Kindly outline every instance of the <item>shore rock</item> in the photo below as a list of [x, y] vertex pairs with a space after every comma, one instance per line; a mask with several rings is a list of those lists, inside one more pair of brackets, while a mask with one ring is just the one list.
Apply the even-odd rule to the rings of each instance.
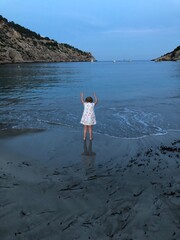
[[152, 61], [158, 62], [161, 61], [180, 61], [180, 46], [178, 46], [178, 47], [173, 50], [173, 51], [162, 56], [158, 58], [153, 59]]
[[67, 44], [60, 43], [47, 37], [43, 37], [40, 35], [13, 22], [9, 22], [7, 19], [0, 16], [0, 64], [7, 63], [12, 63], [35, 62], [84, 62], [95, 61], [95, 59], [90, 52], [85, 52], [71, 46]]

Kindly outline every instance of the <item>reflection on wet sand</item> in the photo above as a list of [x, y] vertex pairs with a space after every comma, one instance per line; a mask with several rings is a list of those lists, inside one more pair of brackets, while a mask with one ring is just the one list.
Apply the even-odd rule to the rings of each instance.
[[96, 154], [96, 153], [92, 151], [92, 140], [89, 140], [89, 144], [87, 147], [87, 142], [85, 139], [84, 144], [84, 153], [83, 151], [82, 155], [87, 156], [95, 156]]
[[89, 140], [89, 141], [88, 145], [86, 139], [83, 144], [83, 153], [81, 154], [82, 156], [82, 160], [85, 168], [86, 174], [91, 173], [94, 169], [94, 165], [96, 153], [94, 151], [93, 153], [92, 146], [92, 140]]

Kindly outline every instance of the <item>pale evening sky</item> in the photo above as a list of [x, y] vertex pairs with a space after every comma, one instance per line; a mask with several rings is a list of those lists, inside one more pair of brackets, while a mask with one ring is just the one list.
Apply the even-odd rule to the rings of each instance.
[[91, 52], [97, 60], [127, 59], [148, 60], [162, 55], [176, 48], [180, 43], [180, 0], [152, 0], [148, 1], [144, 0], [56, 0], [0, 0], [0, 15], [31, 30], [55, 40], [61, 43], [67, 43], [82, 50]]

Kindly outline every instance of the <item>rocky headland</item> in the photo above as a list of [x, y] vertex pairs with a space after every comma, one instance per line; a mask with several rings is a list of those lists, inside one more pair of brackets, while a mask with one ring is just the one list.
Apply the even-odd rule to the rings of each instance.
[[5, 18], [0, 15], [0, 64], [7, 63], [42, 62], [85, 62], [94, 61], [95, 59], [90, 52], [85, 52], [65, 43], [60, 43], [47, 37], [43, 37], [39, 34], [36, 33], [13, 22], [10, 22]]
[[171, 52], [167, 53], [164, 55], [160, 57], [153, 59], [152, 61], [158, 62], [161, 61], [180, 61], [180, 46], [179, 46], [176, 48]]

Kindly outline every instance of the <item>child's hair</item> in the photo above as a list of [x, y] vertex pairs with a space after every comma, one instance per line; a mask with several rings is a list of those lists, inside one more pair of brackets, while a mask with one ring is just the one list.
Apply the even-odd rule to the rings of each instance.
[[85, 102], [88, 102], [92, 103], [93, 102], [93, 98], [91, 97], [86, 97]]

